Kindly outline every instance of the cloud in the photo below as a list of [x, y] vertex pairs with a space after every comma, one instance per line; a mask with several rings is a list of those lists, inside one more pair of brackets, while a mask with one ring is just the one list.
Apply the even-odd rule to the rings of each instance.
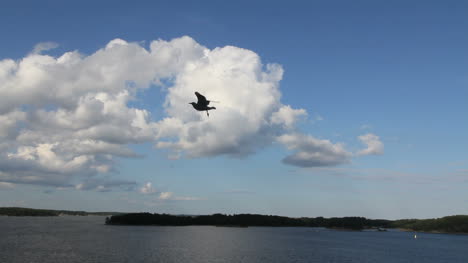
[[152, 41], [149, 51], [136, 43], [129, 43], [120, 39], [113, 40], [105, 47], [88, 56], [81, 54], [77, 51], [67, 52], [57, 57], [42, 54], [41, 52], [57, 46], [52, 43], [39, 43], [32, 53], [19, 60], [5, 59], [0, 61], [0, 120], [2, 124], [0, 128], [0, 180], [7, 182], [68, 187], [79, 184], [81, 190], [96, 187], [101, 191], [108, 191], [108, 185], [116, 182], [111, 180], [106, 183], [101, 175], [114, 171], [115, 157], [135, 158], [141, 156], [128, 148], [128, 144], [154, 142], [157, 133], [156, 125], [147, 110], [129, 106], [130, 102], [136, 99], [137, 92], [159, 83], [164, 79], [173, 77], [195, 57], [200, 57], [204, 49], [189, 37], [182, 37], [169, 42], [163, 41]]
[[[260, 57], [252, 51], [231, 46], [227, 46], [211, 50], [204, 48], [197, 59], [190, 62], [174, 77], [172, 86], [168, 87], [165, 103], [165, 109], [168, 116], [156, 124], [158, 142], [154, 145], [159, 149], [168, 149], [174, 153], [172, 156], [187, 157], [191, 158], [224, 155], [239, 157], [245, 156], [271, 144], [277, 135], [293, 128], [299, 117], [307, 115], [304, 109], [294, 109], [288, 105], [283, 105], [280, 101], [281, 94], [279, 88], [279, 83], [282, 78], [283, 70], [279, 64], [262, 64]], [[198, 91], [210, 100], [219, 101], [209, 118], [205, 114], [194, 111], [187, 103], [196, 100], [194, 91]]]
[[323, 121], [324, 119], [320, 114], [316, 113], [314, 115], [314, 121]]
[[159, 199], [163, 200], [167, 200], [171, 198], [172, 198], [173, 194], [172, 192], [161, 192], [159, 195]]
[[0, 131], [0, 141], [2, 137], [3, 138], [11, 139], [15, 137], [16, 133], [15, 126], [16, 126], [18, 122], [24, 121], [26, 118], [26, 114], [23, 112], [16, 110], [10, 112], [3, 115], [0, 115], [0, 124], [1, 122]]
[[358, 137], [359, 140], [367, 146], [368, 147], [358, 152], [357, 154], [362, 156], [363, 155], [382, 155], [384, 152], [384, 145], [380, 140], [379, 136], [376, 135], [371, 133], [367, 133], [369, 134], [362, 135]]
[[[41, 52], [57, 46], [52, 43], [39, 43], [32, 52], [20, 60], [4, 59], [0, 61], [0, 181], [13, 183], [34, 184], [104, 191], [115, 188], [135, 187], [136, 182], [116, 181], [105, 175], [116, 171], [115, 165], [117, 157], [136, 158], [141, 156], [129, 148], [129, 144], [152, 143], [158, 149], [166, 149], [170, 159], [204, 157], [224, 155], [234, 157], [244, 157], [270, 145], [277, 140], [295, 153], [285, 158], [284, 163], [300, 166], [330, 166], [349, 162], [350, 155], [341, 144], [317, 139], [310, 135], [301, 134], [296, 131], [296, 123], [307, 116], [306, 110], [283, 104], [281, 100], [280, 82], [283, 75], [283, 68], [276, 63], [264, 64], [258, 54], [247, 49], [231, 46], [208, 49], [189, 37], [185, 36], [168, 41], [160, 40], [152, 41], [148, 48], [120, 39], [114, 39], [104, 47], [89, 55], [82, 54], [77, 51], [66, 52], [58, 56], [45, 55]], [[166, 116], [156, 120], [147, 109], [136, 106], [143, 90], [159, 87], [164, 100], [163, 109]], [[210, 117], [194, 110], [188, 103], [196, 100], [194, 90], [204, 94], [210, 100], [219, 101]], [[172, 196], [167, 192], [161, 199], [180, 198]]]
[[184, 201], [201, 200], [200, 198], [194, 197], [180, 196], [176, 196], [173, 192], [165, 191], [159, 191], [154, 188], [151, 182], [146, 182], [139, 190], [139, 192], [146, 195], [152, 195], [157, 194], [157, 200], [162, 201], [166, 201], [170, 200], [175, 201]]
[[282, 106], [278, 111], [273, 113], [271, 117], [271, 123], [274, 124], [278, 124], [282, 125], [287, 129], [293, 129], [295, 126], [295, 124], [299, 117], [308, 115], [307, 114], [307, 112], [303, 109], [293, 109], [288, 105], [286, 106]]
[[109, 192], [115, 190], [132, 191], [136, 188], [137, 183], [133, 181], [123, 180], [118, 180], [106, 177], [102, 178], [90, 178], [79, 184], [75, 185], [75, 189], [80, 190], [92, 190], [100, 192]]
[[202, 200], [201, 198], [195, 197], [179, 196], [175, 196], [173, 192], [161, 192], [159, 195], [158, 199], [160, 200], [164, 200], [181, 201], [191, 201]]
[[12, 189], [14, 188], [14, 184], [5, 182], [0, 182], [0, 190], [8, 189]]
[[282, 135], [277, 138], [278, 142], [286, 146], [290, 150], [296, 151], [294, 153], [284, 158], [283, 162], [291, 165], [303, 167], [310, 167], [333, 166], [350, 162], [352, 154], [344, 149], [344, 145], [340, 143], [334, 144], [328, 140], [321, 140], [309, 135], [297, 133], [289, 134]]
[[148, 182], [144, 184], [143, 187], [140, 188], [140, 193], [145, 194], [153, 194], [157, 192], [157, 190], [153, 187], [151, 182]]
[[36, 44], [32, 52], [34, 54], [41, 54], [42, 52], [57, 48], [59, 46], [57, 43], [53, 42], [43, 42]]

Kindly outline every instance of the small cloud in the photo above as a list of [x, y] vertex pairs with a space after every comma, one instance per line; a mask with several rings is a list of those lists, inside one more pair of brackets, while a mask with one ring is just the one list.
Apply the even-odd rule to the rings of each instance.
[[197, 197], [179, 196], [175, 196], [173, 192], [161, 192], [159, 195], [158, 199], [161, 200], [165, 200], [182, 201], [187, 201], [202, 200], [202, 199]]
[[371, 133], [367, 133], [369, 134], [362, 135], [357, 138], [363, 143], [367, 145], [367, 148], [363, 149], [356, 154], [362, 156], [365, 155], [382, 155], [384, 152], [384, 145], [380, 140], [379, 136], [376, 135]]
[[181, 157], [181, 153], [179, 152], [175, 152], [177, 153], [172, 153], [167, 156], [168, 159], [171, 160], [179, 160]]
[[171, 198], [173, 194], [172, 192], [161, 192], [159, 196], [159, 199], [163, 200], [167, 200]]
[[315, 121], [321, 121], [325, 119], [320, 115], [317, 113], [315, 113], [314, 118]]
[[37, 44], [36, 44], [32, 52], [34, 54], [41, 54], [42, 52], [57, 48], [59, 46], [57, 43], [53, 42], [41, 42]]
[[0, 190], [5, 189], [13, 189], [15, 185], [12, 183], [4, 182], [0, 182]]
[[324, 140], [318, 139], [312, 136], [298, 133], [286, 134], [278, 137], [278, 141], [284, 145], [290, 150], [295, 150], [296, 152], [284, 158], [283, 163], [301, 167], [312, 167], [333, 166], [350, 162], [352, 154], [344, 149], [344, 145], [340, 143], [336, 143], [334, 144], [328, 140]]
[[139, 189], [140, 193], [145, 194], [153, 194], [157, 192], [157, 190], [153, 187], [151, 182], [147, 182], [144, 186]]
[[196, 200], [200, 200], [202, 199], [196, 197], [180, 196], [175, 195], [173, 192], [167, 191], [161, 192], [154, 188], [151, 182], [146, 182], [140, 189], [139, 187], [139, 192], [146, 195], [150, 195], [157, 194], [157, 198], [155, 199], [159, 201], [159, 202], [168, 200], [179, 201]]

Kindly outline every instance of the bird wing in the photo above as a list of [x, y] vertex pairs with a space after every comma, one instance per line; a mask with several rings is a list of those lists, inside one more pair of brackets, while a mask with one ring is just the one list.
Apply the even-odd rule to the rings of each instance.
[[195, 92], [195, 96], [196, 95], [198, 100], [197, 103], [197, 104], [202, 105], [203, 105], [207, 106], [209, 103], [209, 102], [206, 98], [206, 97], [197, 92]]

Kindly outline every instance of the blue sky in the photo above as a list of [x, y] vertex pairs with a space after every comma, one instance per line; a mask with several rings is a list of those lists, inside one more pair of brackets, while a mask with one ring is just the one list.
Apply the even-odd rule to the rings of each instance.
[[[125, 153], [114, 155], [111, 161], [96, 153], [85, 155], [94, 161], [80, 170], [67, 170], [67, 159], [70, 142], [52, 126], [46, 131], [47, 123], [38, 112], [42, 109], [56, 117], [59, 110], [71, 111], [87, 96], [99, 96], [94, 93], [80, 93], [82, 87], [75, 83], [76, 95], [49, 98], [44, 94], [65, 92], [72, 79], [78, 79], [90, 71], [72, 72], [66, 79], [50, 73], [46, 84], [39, 81], [21, 88], [10, 83], [22, 83], [20, 71], [10, 70], [0, 85], [1, 102], [11, 102], [10, 108], [0, 109], [0, 116], [5, 134], [0, 128], [0, 158], [18, 161], [17, 166], [0, 161], [0, 206], [10, 206], [97, 211], [107, 210], [164, 212], [180, 214], [231, 213], [256, 213], [292, 216], [364, 216], [374, 218], [424, 218], [467, 213], [468, 161], [468, 33], [468, 4], [463, 1], [331, 1], [293, 2], [250, 1], [189, 3], [182, 1], [140, 1], [136, 3], [108, 1], [91, 2], [51, 1], [7, 1], [0, 10], [0, 30], [3, 34], [0, 50], [0, 61], [12, 59], [16, 66], [34, 56], [48, 56], [57, 59], [66, 52], [77, 51], [83, 60], [94, 58], [82, 69], [99, 70], [98, 49], [119, 61], [133, 61], [134, 53], [118, 53], [117, 48], [151, 49], [151, 41], [158, 40], [172, 47], [187, 47], [187, 64], [175, 65], [157, 62], [145, 78], [153, 79], [152, 74], [164, 80], [163, 70], [175, 67], [165, 85], [144, 82], [120, 108], [128, 115], [115, 113], [115, 124], [139, 116], [136, 109], [147, 112], [148, 133], [122, 139], [112, 146]], [[191, 63], [206, 63], [189, 57], [200, 51], [198, 45], [211, 54], [211, 61], [225, 61], [249, 68], [257, 57], [262, 61], [258, 69], [272, 77], [262, 83], [281, 93], [261, 117], [271, 123], [254, 132], [241, 131], [248, 125], [243, 116], [221, 117], [229, 99], [245, 90], [244, 96], [262, 98], [269, 95], [261, 92], [257, 82], [236, 82], [244, 76], [228, 80], [215, 79], [223, 85], [210, 84], [210, 75], [191, 75], [182, 68]], [[195, 88], [207, 86], [205, 95], [223, 99], [209, 116], [190, 111], [190, 105], [175, 102], [193, 101]], [[199, 153], [185, 136], [186, 127], [208, 127], [214, 136], [194, 135], [200, 145], [212, 145]], [[136, 73], [150, 68], [136, 63], [120, 72], [126, 82], [141, 77]], [[217, 145], [227, 124], [231, 128], [235, 143], [226, 148]], [[160, 121], [167, 116], [182, 123], [162, 137], [161, 130], [170, 126]], [[19, 137], [25, 130], [37, 134], [52, 134], [49, 139], [29, 140]], [[47, 42], [57, 43], [57, 48], [34, 53], [34, 46]], [[47, 164], [41, 161], [40, 151], [58, 154]], [[206, 70], [225, 70], [222, 63], [206, 64]], [[325, 153], [332, 161], [316, 160], [309, 155]], [[6, 89], [35, 89], [20, 96]], [[281, 75], [278, 68], [268, 72], [267, 64], [277, 65], [285, 72]], [[373, 135], [368, 146], [358, 136]], [[128, 91], [121, 78], [115, 77], [115, 83]], [[297, 152], [308, 156], [299, 166]], [[122, 39], [113, 50], [109, 43], [115, 39]], [[158, 141], [176, 143], [156, 148]], [[48, 167], [52, 160], [65, 167]], [[253, 108], [246, 116], [264, 111]], [[114, 122], [109, 118], [101, 118], [99, 123]], [[95, 135], [83, 138], [100, 142]], [[30, 182], [27, 176], [37, 176], [38, 180]], [[254, 103], [239, 106], [250, 110]], [[274, 114], [282, 109], [290, 115]], [[39, 147], [40, 142], [56, 148]], [[74, 152], [69, 158], [81, 157]], [[290, 120], [295, 127], [286, 127]], [[113, 92], [106, 102], [111, 103]]]

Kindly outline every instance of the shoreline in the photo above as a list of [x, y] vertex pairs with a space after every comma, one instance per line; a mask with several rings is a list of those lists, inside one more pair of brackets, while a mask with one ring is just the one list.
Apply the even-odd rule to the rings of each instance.
[[402, 232], [413, 232], [418, 233], [435, 234], [447, 234], [464, 235], [468, 235], [468, 232], [453, 232], [439, 231], [435, 230], [431, 231], [422, 231], [424, 230], [419, 231], [411, 229], [399, 228], [395, 228], [398, 230]]

